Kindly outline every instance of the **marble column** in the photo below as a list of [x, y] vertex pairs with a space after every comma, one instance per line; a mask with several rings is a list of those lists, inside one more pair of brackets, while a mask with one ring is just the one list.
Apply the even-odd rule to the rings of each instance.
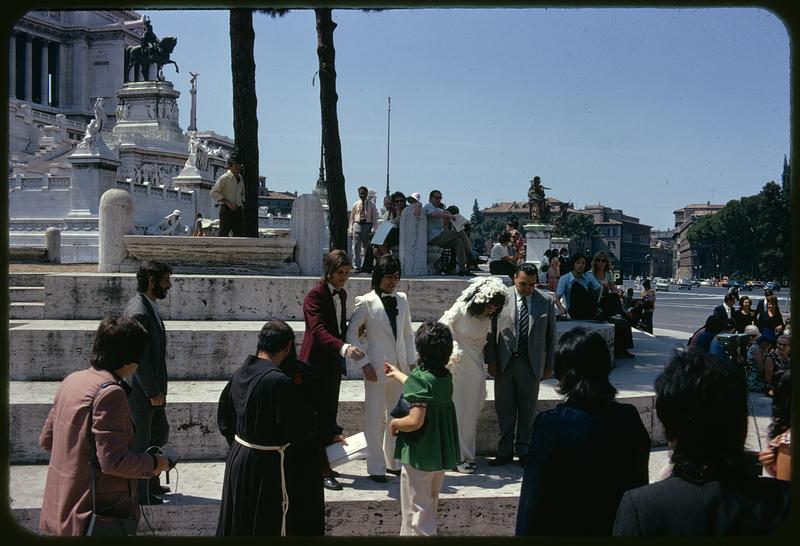
[[49, 105], [49, 83], [48, 79], [49, 59], [48, 42], [42, 39], [41, 44], [41, 52], [40, 59], [41, 57], [40, 74], [40, 104], [45, 105]]
[[9, 98], [16, 98], [16, 72], [17, 68], [16, 59], [16, 34], [12, 33], [9, 39], [9, 49], [8, 53], [9, 65]]
[[124, 235], [134, 233], [134, 209], [132, 197], [128, 192], [120, 189], [110, 189], [105, 191], [100, 199], [98, 226], [99, 235], [98, 272], [118, 272], [122, 263], [128, 255]]
[[32, 60], [32, 41], [30, 36], [26, 34], [25, 39], [24, 72], [24, 76], [25, 80], [24, 85], [24, 93], [23, 100], [28, 101], [32, 101], [32, 83], [33, 79]]
[[58, 102], [57, 106], [61, 107], [67, 105], [69, 97], [65, 83], [70, 80], [67, 75], [68, 65], [66, 61], [67, 48], [61, 44], [59, 44], [57, 50], [58, 50], [57, 65], [57, 74]]

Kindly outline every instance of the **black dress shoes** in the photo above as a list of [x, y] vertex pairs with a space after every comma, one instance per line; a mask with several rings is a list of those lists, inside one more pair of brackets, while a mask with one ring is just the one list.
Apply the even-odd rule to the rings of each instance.
[[152, 494], [147, 497], [140, 497], [138, 500], [139, 505], [143, 506], [154, 505], [159, 505], [164, 503], [163, 499], [156, 495]]
[[151, 489], [152, 494], [157, 495], [161, 495], [166, 494], [171, 492], [171, 488], [169, 486], [161, 485], [156, 486], [156, 487]]
[[369, 478], [373, 481], [377, 483], [382, 483], [380, 484], [387, 483], [387, 480], [388, 481], [385, 475], [370, 475]]
[[497, 456], [493, 459], [488, 461], [488, 465], [493, 467], [505, 465], [513, 462], [513, 457], [509, 456]]
[[386, 472], [395, 476], [400, 476], [401, 474], [401, 470], [398, 469], [398, 470], [387, 469]]
[[335, 491], [339, 491], [343, 489], [343, 486], [337, 481], [335, 477], [331, 476], [323, 477], [323, 484], [324, 488]]

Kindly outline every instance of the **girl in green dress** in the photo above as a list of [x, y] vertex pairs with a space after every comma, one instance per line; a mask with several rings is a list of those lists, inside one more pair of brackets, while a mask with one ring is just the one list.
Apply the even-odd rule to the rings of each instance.
[[410, 413], [404, 417], [392, 419], [389, 425], [391, 434], [397, 436], [394, 457], [401, 460], [401, 508], [402, 516], [401, 535], [431, 536], [436, 534], [436, 516], [438, 500], [446, 469], [452, 469], [460, 460], [456, 415], [452, 399], [453, 390], [452, 377], [446, 366], [452, 352], [453, 344], [452, 335], [448, 327], [441, 323], [428, 321], [419, 327], [415, 336], [415, 345], [418, 356], [418, 365], [408, 376], [387, 362], [384, 366], [386, 375], [404, 383], [403, 395], [410, 405]]

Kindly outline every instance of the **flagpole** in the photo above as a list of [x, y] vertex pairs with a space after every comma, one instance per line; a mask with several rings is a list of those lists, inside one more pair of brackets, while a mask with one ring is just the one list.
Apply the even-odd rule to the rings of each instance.
[[389, 154], [390, 136], [390, 125], [391, 103], [391, 99], [392, 98], [388, 97], [387, 123], [387, 160], [386, 183], [386, 196], [390, 196], [389, 181], [389, 164], [390, 158]]

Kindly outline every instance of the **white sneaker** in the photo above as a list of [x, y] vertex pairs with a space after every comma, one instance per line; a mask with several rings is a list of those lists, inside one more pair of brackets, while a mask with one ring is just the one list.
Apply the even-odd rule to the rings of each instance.
[[456, 466], [456, 471], [463, 474], [470, 474], [474, 473], [475, 469], [475, 463], [470, 461], [463, 461]]

